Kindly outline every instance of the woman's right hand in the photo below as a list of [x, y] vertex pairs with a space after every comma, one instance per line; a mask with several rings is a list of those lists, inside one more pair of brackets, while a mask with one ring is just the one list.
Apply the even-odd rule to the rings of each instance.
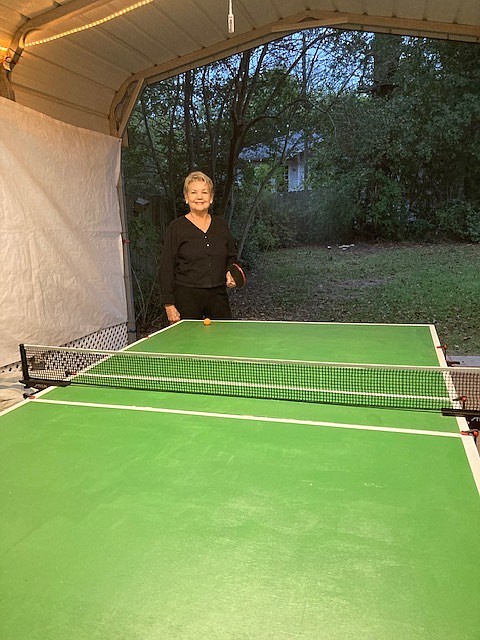
[[173, 324], [177, 322], [181, 319], [180, 314], [176, 307], [172, 304], [173, 305], [165, 305], [166, 315], [167, 313], [167, 318], [170, 324]]

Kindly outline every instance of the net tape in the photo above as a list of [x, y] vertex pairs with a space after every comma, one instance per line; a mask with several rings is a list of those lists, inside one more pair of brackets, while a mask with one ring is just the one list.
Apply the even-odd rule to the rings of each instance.
[[480, 369], [465, 367], [419, 367], [261, 359], [233, 358], [221, 356], [120, 351], [108, 351], [28, 345], [22, 345], [25, 378], [31, 381], [42, 380], [47, 384], [66, 383], [127, 388], [131, 389], [234, 396], [306, 402], [430, 410], [440, 410], [445, 407], [476, 409], [480, 408]]

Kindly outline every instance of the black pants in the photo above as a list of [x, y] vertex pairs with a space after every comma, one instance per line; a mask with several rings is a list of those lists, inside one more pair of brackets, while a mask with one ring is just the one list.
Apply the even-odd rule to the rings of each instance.
[[202, 319], [206, 317], [213, 319], [231, 319], [232, 317], [226, 287], [222, 286], [211, 288], [199, 288], [176, 286], [175, 291], [176, 307], [180, 314], [181, 319]]

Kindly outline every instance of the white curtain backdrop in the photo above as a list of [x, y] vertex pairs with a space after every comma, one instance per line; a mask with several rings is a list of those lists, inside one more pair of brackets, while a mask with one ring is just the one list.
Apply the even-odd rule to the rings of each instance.
[[117, 190], [120, 168], [121, 143], [119, 139], [65, 124], [4, 98], [0, 98], [0, 365], [18, 361], [18, 343], [61, 345], [107, 327], [127, 322], [120, 215]]

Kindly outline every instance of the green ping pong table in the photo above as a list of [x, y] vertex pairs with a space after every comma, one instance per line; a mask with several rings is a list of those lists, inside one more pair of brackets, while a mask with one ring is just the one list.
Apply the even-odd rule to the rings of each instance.
[[[0, 416], [0, 639], [5, 640], [224, 640], [479, 639], [480, 556], [477, 543], [480, 526], [480, 462], [473, 438], [463, 435], [465, 418], [443, 416], [439, 411], [422, 411], [73, 385], [46, 389]], [[135, 351], [377, 364], [432, 366], [445, 364], [433, 326], [397, 325], [217, 321], [207, 327], [197, 321], [183, 321], [129, 347]]]

